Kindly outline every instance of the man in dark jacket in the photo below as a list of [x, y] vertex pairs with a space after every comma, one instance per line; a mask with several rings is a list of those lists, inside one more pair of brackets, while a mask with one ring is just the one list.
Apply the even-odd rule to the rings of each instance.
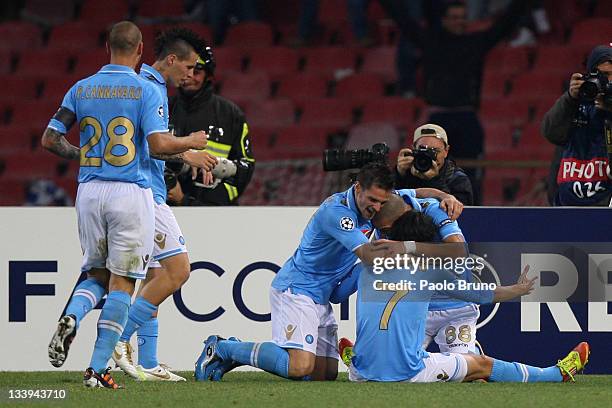
[[[594, 101], [580, 100], [580, 88], [584, 82], [582, 74], [574, 73], [571, 77], [569, 90], [558, 99], [542, 120], [541, 131], [548, 141], [563, 148], [557, 174], [558, 189], [553, 205], [570, 206], [609, 206], [612, 191], [605, 136], [606, 132], [612, 132], [612, 106], [604, 102], [601, 92]], [[598, 72], [612, 82], [612, 47], [605, 45], [594, 47], [587, 61], [587, 72]]]
[[[515, 0], [501, 17], [487, 30], [467, 33], [466, 7], [463, 2], [453, 1], [446, 4], [442, 14], [441, 24], [437, 25], [430, 21], [429, 28], [422, 28], [419, 23], [411, 19], [404, 0], [380, 0], [388, 15], [394, 19], [404, 34], [421, 50], [425, 89], [425, 99], [430, 106], [428, 122], [438, 124], [445, 128], [453, 141], [454, 157], [462, 159], [476, 159], [482, 154], [484, 133], [477, 115], [480, 99], [481, 80], [486, 54], [501, 40], [513, 31], [527, 7], [529, 0]], [[474, 184], [475, 202], [479, 203], [479, 175], [471, 169], [468, 173]]]
[[255, 163], [247, 124], [243, 113], [240, 108], [230, 101], [213, 93], [213, 83], [215, 63], [212, 49], [207, 46], [205, 55], [201, 55], [195, 67], [193, 76], [183, 82], [180, 87], [178, 95], [170, 100], [170, 123], [176, 134], [188, 134], [189, 129], [208, 129], [212, 126], [218, 130], [209, 131], [207, 151], [221, 160], [226, 159], [232, 162], [236, 167], [236, 174], [222, 180], [214, 180], [210, 186], [192, 179], [190, 171], [179, 176], [179, 183], [169, 191], [168, 197], [171, 204], [196, 206], [203, 205], [221, 206], [238, 204], [238, 198], [246, 188], [253, 174]]
[[[447, 157], [450, 149], [446, 132], [442, 127], [432, 124], [427, 124], [415, 129], [413, 148], [407, 148], [400, 150], [395, 171], [396, 175], [396, 189], [435, 188], [453, 195], [465, 205], [474, 205], [473, 198], [472, 186], [469, 178], [461, 168], [457, 167], [454, 161]], [[413, 149], [421, 149], [427, 148], [436, 153], [436, 158], [432, 161], [430, 169], [425, 172], [419, 171], [414, 165]]]

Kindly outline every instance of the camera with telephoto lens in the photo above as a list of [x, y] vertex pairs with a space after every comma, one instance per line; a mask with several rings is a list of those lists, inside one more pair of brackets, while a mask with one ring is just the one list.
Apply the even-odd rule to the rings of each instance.
[[612, 83], [609, 82], [607, 76], [599, 71], [595, 71], [587, 74], [583, 74], [581, 79], [585, 81], [580, 87], [578, 93], [580, 100], [586, 102], [593, 102], [599, 94], [602, 94], [604, 106], [612, 106]]
[[326, 149], [323, 153], [323, 167], [324, 171], [338, 171], [352, 169], [358, 169], [371, 162], [379, 162], [386, 163], [389, 150], [387, 143], [375, 143], [371, 148], [367, 149], [344, 150], [338, 149]]
[[436, 161], [437, 156], [437, 152], [435, 148], [420, 147], [412, 150], [412, 153], [405, 153], [406, 156], [413, 156], [414, 158], [413, 164], [412, 164], [415, 169], [421, 173], [425, 173], [431, 169], [434, 161]]

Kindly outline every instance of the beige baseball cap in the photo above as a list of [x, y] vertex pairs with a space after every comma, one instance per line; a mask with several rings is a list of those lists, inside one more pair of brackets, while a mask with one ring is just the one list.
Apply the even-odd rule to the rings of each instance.
[[414, 132], [414, 138], [413, 143], [416, 143], [419, 138], [428, 136], [431, 137], [435, 137], [443, 141], [448, 146], [448, 140], [446, 132], [441, 126], [433, 124], [424, 124], [416, 129]]

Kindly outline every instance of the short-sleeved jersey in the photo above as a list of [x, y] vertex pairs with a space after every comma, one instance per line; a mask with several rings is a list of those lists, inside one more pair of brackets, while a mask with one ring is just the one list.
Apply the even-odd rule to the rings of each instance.
[[[162, 75], [153, 67], [143, 63], [140, 72], [140, 76], [154, 84], [161, 94], [163, 102], [163, 117], [166, 129], [168, 129], [169, 119], [169, 115], [167, 91], [167, 85]], [[165, 162], [151, 157], [151, 168], [152, 190], [155, 202], [161, 204], [166, 202], [167, 192], [164, 177], [164, 172]]]
[[[420, 199], [415, 197], [414, 190], [397, 190], [396, 193], [402, 197], [406, 203], [412, 206], [414, 210], [425, 213], [432, 218], [437, 230], [437, 241], [441, 242], [452, 235], [463, 235], [457, 221], [452, 221], [441, 207], [440, 209], [439, 201], [433, 198], [428, 198]], [[429, 305], [429, 310], [446, 310], [460, 308], [465, 306], [469, 303], [451, 298], [445, 294], [435, 293], [432, 297], [431, 301]], [[468, 271], [461, 277], [467, 281], [472, 282], [471, 273]]]
[[281, 291], [289, 289], [294, 293], [306, 295], [313, 299], [317, 304], [327, 304], [329, 300], [329, 295], [336, 286], [351, 269], [358, 259], [354, 252], [359, 247], [369, 241], [365, 234], [372, 230], [371, 221], [362, 217], [355, 201], [354, 186], [346, 191], [335, 194], [324, 201], [310, 220], [305, 229], [299, 245], [291, 258], [287, 260], [277, 274], [272, 283], [272, 287]]
[[[374, 274], [371, 269], [362, 268], [361, 273], [351, 275], [349, 279], [358, 279], [357, 312], [357, 333], [352, 364], [361, 376], [371, 381], [401, 381], [411, 379], [424, 368], [423, 359], [428, 355], [422, 346], [424, 338], [429, 300], [433, 293], [428, 287], [422, 288], [419, 281], [424, 280], [429, 283], [442, 282], [457, 282], [457, 277], [448, 271], [438, 270], [418, 271], [413, 275], [404, 270], [388, 270], [380, 275]], [[492, 303], [494, 295], [492, 290], [456, 290], [448, 294], [452, 296], [461, 296], [473, 302], [483, 304]], [[413, 281], [413, 290], [406, 286], [393, 291], [379, 290], [383, 283], [402, 283], [406, 285]], [[343, 282], [351, 286], [355, 283]]]
[[[137, 75], [134, 70], [126, 66], [109, 64], [104, 66], [95, 74], [78, 82], [72, 86], [65, 96], [61, 106], [75, 113], [80, 130], [80, 141], [81, 155], [78, 182], [83, 183], [98, 179], [102, 180], [135, 183], [144, 188], [151, 188], [150, 159], [147, 138], [150, 134], [167, 130], [161, 110], [163, 106], [161, 95], [157, 89]], [[68, 131], [63, 123], [55, 119], [50, 120], [48, 127], [64, 134]]]

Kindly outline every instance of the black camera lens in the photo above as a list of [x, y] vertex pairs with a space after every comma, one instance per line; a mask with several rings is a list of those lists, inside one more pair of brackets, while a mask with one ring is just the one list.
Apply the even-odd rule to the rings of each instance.
[[389, 148], [385, 143], [378, 143], [373, 145], [371, 149], [342, 150], [338, 149], [326, 149], [323, 153], [323, 167], [324, 171], [338, 171], [352, 169], [358, 169], [371, 162], [386, 162]]
[[422, 173], [424, 173], [428, 171], [432, 168], [433, 164], [432, 160], [428, 157], [424, 156], [416, 156], [415, 154], [415, 158], [413, 164], [414, 165], [415, 169]]
[[594, 100], [599, 92], [599, 85], [597, 81], [586, 81], [579, 87], [579, 99], [591, 101]]

